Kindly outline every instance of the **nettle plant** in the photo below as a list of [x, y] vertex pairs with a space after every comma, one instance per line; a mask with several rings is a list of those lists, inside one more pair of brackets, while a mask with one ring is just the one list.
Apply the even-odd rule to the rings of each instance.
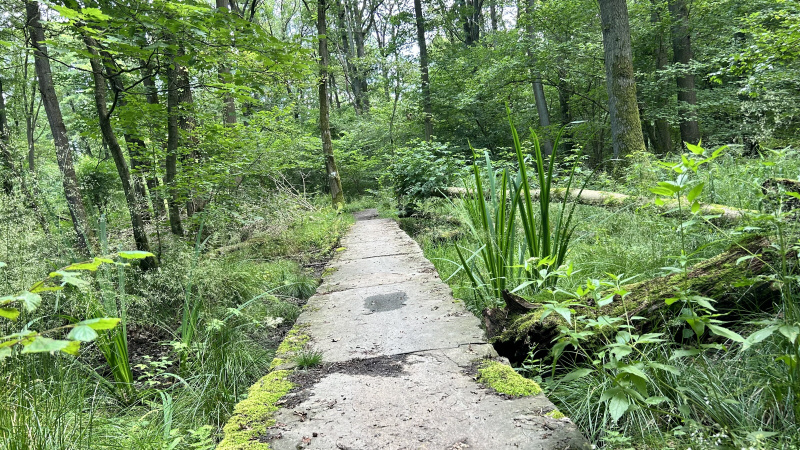
[[[632, 279], [620, 275], [608, 274], [607, 280], [591, 279], [571, 293], [556, 287], [553, 292], [566, 296], [568, 300], [548, 302], [543, 305], [543, 319], [553, 312], [564, 318], [553, 348], [553, 376], [558, 362], [568, 348], [572, 348], [577, 359], [588, 361], [586, 365], [567, 374], [558, 382], [568, 382], [590, 375], [606, 381], [607, 388], [600, 397], [613, 423], [631, 411], [645, 409], [663, 417], [670, 417], [685, 423], [689, 421], [687, 405], [673, 404], [680, 395], [664, 396], [664, 387], [655, 381], [657, 372], [666, 372], [675, 375], [682, 374], [676, 366], [653, 359], [651, 350], [668, 344], [670, 338], [664, 333], [638, 333], [637, 324], [645, 318], [631, 314], [626, 308], [626, 299], [630, 294], [625, 287]], [[654, 200], [660, 206], [673, 205], [682, 217], [687, 216], [678, 229], [682, 244], [681, 255], [677, 257], [677, 267], [666, 267], [665, 271], [686, 275], [691, 255], [686, 252], [685, 237], [690, 230], [710, 221], [714, 216], [700, 216], [701, 206], [698, 200], [703, 191], [704, 183], [697, 177], [699, 168], [719, 157], [725, 147], [709, 152], [699, 146], [687, 144], [691, 153], [682, 156], [679, 163], [658, 163], [674, 174], [674, 179], [660, 182], [651, 191], [659, 196]], [[713, 305], [715, 301], [690, 290], [687, 283], [682, 283], [670, 298], [665, 299], [666, 304], [680, 306], [676, 319], [686, 324], [683, 337], [688, 344], [679, 349], [670, 350], [670, 360], [699, 355], [706, 351], [726, 351], [726, 347], [720, 343], [707, 343], [702, 339], [706, 332], [742, 344], [765, 338], [761, 333], [747, 340], [735, 332], [725, 327]], [[616, 302], [623, 309], [620, 315], [608, 315], [609, 305]], [[584, 314], [575, 315], [577, 308]], [[705, 359], [699, 358], [700, 364], [705, 364]], [[557, 275], [569, 276], [566, 272]]]
[[[61, 352], [74, 356], [78, 355], [81, 343], [96, 341], [99, 336], [98, 331], [112, 330], [120, 323], [121, 319], [112, 317], [95, 317], [39, 331], [30, 328], [42, 318], [32, 318], [17, 332], [0, 336], [0, 361], [10, 357], [17, 351], [22, 354], [48, 352], [52, 353]], [[17, 295], [0, 297], [0, 318], [14, 322], [24, 315], [30, 318], [42, 304], [42, 294], [53, 293], [58, 296], [68, 287], [85, 290], [91, 283], [82, 277], [83, 272], [96, 272], [102, 265], [113, 265], [121, 268], [131, 265], [125, 260], [142, 259], [153, 255], [147, 252], [132, 251], [118, 253], [119, 261], [104, 257], [96, 257], [91, 260], [72, 264], [50, 273], [47, 278], [36, 283], [27, 290]], [[5, 263], [0, 263], [0, 267], [5, 267]]]

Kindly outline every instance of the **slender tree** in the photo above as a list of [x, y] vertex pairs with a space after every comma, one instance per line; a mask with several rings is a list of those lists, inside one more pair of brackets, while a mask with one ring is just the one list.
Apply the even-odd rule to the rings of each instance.
[[[668, 62], [667, 46], [664, 41], [664, 33], [658, 27], [663, 21], [662, 13], [660, 5], [664, 3], [657, 0], [652, 0], [651, 5], [651, 22], [656, 28], [657, 35], [654, 44], [654, 52], [655, 68], [657, 72], [665, 70], [667, 66]], [[656, 152], [662, 154], [671, 151], [672, 147], [672, 140], [669, 122], [663, 118], [656, 118], [653, 123], [651, 141]], [[664, 95], [658, 94], [657, 101], [657, 106], [664, 107], [666, 103], [666, 99]]]
[[344, 203], [341, 179], [333, 153], [329, 119], [328, 79], [329, 55], [327, 41], [327, 32], [326, 15], [327, 7], [326, 0], [318, 0], [317, 7], [317, 26], [319, 46], [319, 68], [320, 80], [318, 86], [320, 119], [319, 123], [328, 181], [333, 207], [340, 208]]
[[545, 139], [542, 140], [542, 149], [546, 155], [552, 154], [553, 149], [553, 145], [552, 141], [549, 137], [550, 117], [543, 86], [541, 74], [538, 69], [538, 63], [534, 49], [535, 39], [535, 32], [533, 22], [533, 14], [536, 0], [528, 0], [526, 4], [527, 11], [526, 24], [526, 32], [528, 39], [528, 49], [529, 67], [533, 93], [540, 127], [545, 131]]
[[44, 44], [45, 39], [38, 2], [29, 0], [26, 3], [26, 18], [34, 54], [35, 66], [43, 105], [47, 116], [54, 142], [58, 164], [62, 177], [62, 184], [76, 235], [78, 248], [84, 252], [89, 253], [97, 249], [93, 231], [88, 221], [72, 160], [72, 148], [70, 144], [53, 83], [52, 74], [46, 48]]
[[425, 38], [425, 22], [422, 11], [421, 0], [414, 0], [415, 20], [416, 24], [420, 63], [422, 102], [424, 118], [425, 137], [429, 142], [432, 138], [433, 132], [432, 116], [433, 118], [432, 109], [430, 87], [428, 68], [428, 57], [427, 46]]
[[626, 0], [599, 0], [608, 96], [614, 159], [638, 151], [644, 151], [645, 147], [638, 108], [632, 58], [630, 26]]
[[0, 78], [0, 162], [3, 168], [2, 179], [2, 189], [7, 194], [11, 194], [13, 190], [13, 183], [12, 181], [14, 170], [13, 158], [10, 145], [11, 134], [8, 125], [4, 95], [3, 84], [3, 80]]
[[[83, 38], [90, 55], [90, 62], [94, 84], [94, 97], [102, 136], [115, 163], [121, 182], [131, 221], [134, 239], [137, 250], [141, 251], [150, 252], [150, 248], [147, 234], [145, 230], [142, 211], [148, 208], [142, 204], [145, 197], [139, 197], [134, 187], [128, 165], [111, 123], [111, 113], [108, 109], [107, 102], [107, 91], [104, 65], [101, 59], [96, 40], [87, 36]], [[145, 270], [157, 267], [157, 261], [152, 256], [142, 260], [140, 267]]]
[[674, 63], [679, 64], [680, 73], [676, 78], [678, 90], [677, 94], [680, 120], [681, 139], [686, 142], [697, 145], [701, 138], [695, 109], [697, 101], [694, 76], [689, 66], [693, 58], [689, 25], [689, 12], [686, 0], [669, 0], [669, 8], [672, 19], [672, 42]]
[[167, 129], [167, 149], [165, 161], [165, 169], [164, 184], [168, 190], [167, 201], [171, 233], [182, 237], [184, 233], [181, 218], [180, 196], [176, 178], [179, 144], [179, 128], [178, 124], [179, 104], [178, 80], [180, 68], [175, 57], [174, 51], [170, 51], [170, 65], [167, 71], [167, 114], [168, 118]]
[[[237, 121], [235, 102], [234, 96], [227, 90], [223, 96], [223, 123], [228, 126], [236, 125]], [[231, 67], [223, 62], [219, 67], [219, 78], [221, 83], [231, 83], [232, 79]], [[225, 14], [231, 13], [230, 12], [231, 5], [230, 0], [216, 0], [216, 8]]]

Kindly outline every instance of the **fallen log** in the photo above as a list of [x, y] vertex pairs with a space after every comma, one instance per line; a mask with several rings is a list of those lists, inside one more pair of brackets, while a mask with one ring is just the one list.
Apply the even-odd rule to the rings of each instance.
[[[568, 197], [572, 201], [585, 205], [603, 207], [641, 207], [646, 205], [653, 208], [660, 213], [667, 215], [676, 214], [678, 209], [678, 201], [674, 199], [670, 200], [665, 200], [663, 205], [657, 205], [649, 198], [633, 196], [620, 193], [583, 189], [570, 189]], [[700, 203], [700, 214], [717, 216], [724, 221], [737, 221], [749, 214], [757, 213], [757, 211], [736, 208], [728, 206], [715, 204], [704, 204]], [[441, 189], [440, 195], [447, 197], [463, 197], [471, 194], [466, 188], [448, 187]], [[566, 188], [552, 188], [551, 193], [551, 199], [558, 201], [563, 201], [567, 193]], [[531, 194], [533, 199], [539, 199], [540, 190], [532, 190]], [[682, 201], [683, 208], [688, 211], [690, 203], [685, 197]]]
[[[674, 296], [676, 290], [683, 288], [701, 296], [715, 300], [714, 307], [722, 320], [736, 320], [743, 312], [771, 311], [780, 298], [780, 292], [770, 279], [758, 276], [772, 273], [779, 258], [778, 252], [772, 247], [770, 239], [758, 236], [744, 239], [721, 254], [692, 266], [686, 274], [672, 274], [624, 286], [629, 293], [624, 299], [616, 298], [612, 304], [596, 309], [592, 299], [585, 299], [582, 306], [573, 306], [573, 316], [585, 316], [592, 319], [605, 314], [612, 317], [628, 317], [639, 316], [645, 318], [632, 322], [639, 334], [669, 328], [668, 321], [680, 310], [681, 302], [666, 305], [665, 300]], [[487, 334], [499, 353], [513, 361], [520, 362], [527, 356], [530, 349], [535, 348], [545, 353], [551, 348], [553, 339], [558, 336], [558, 327], [566, 322], [557, 314], [551, 314], [542, 320], [544, 310], [540, 304], [530, 302], [505, 291], [506, 307], [501, 309], [487, 309], [482, 313]], [[787, 256], [796, 266], [797, 254]]]

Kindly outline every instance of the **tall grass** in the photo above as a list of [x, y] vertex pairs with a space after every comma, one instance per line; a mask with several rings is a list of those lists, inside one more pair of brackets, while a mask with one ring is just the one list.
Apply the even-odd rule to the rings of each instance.
[[[570, 169], [566, 184], [565, 197], [555, 215], [551, 214], [552, 199], [551, 194], [554, 178], [554, 168], [557, 157], [558, 136], [554, 142], [554, 152], [545, 159], [537, 134], [531, 129], [538, 191], [532, 191], [526, 166], [529, 162], [524, 154], [517, 130], [509, 119], [519, 171], [514, 175], [507, 169], [495, 171], [488, 153], [484, 154], [486, 167], [483, 176], [477, 163], [473, 165], [473, 188], [466, 187], [467, 193], [461, 204], [465, 211], [471, 233], [480, 246], [467, 256], [457, 247], [458, 258], [474, 289], [480, 293], [484, 306], [501, 306], [502, 292], [510, 287], [516, 290], [551, 286], [556, 279], [545, 274], [550, 270], [562, 267], [576, 227], [571, 223], [576, 205], [568, 201], [575, 173], [575, 165]], [[518, 238], [518, 228], [522, 228], [522, 237]], [[488, 183], [488, 192], [484, 191], [484, 183]], [[475, 263], [478, 256], [482, 266]]]

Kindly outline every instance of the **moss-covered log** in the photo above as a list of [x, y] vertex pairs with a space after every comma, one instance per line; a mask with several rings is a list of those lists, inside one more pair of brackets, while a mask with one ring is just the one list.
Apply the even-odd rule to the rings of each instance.
[[[646, 206], [651, 207], [658, 213], [669, 215], [677, 214], [678, 206], [677, 200], [665, 201], [663, 205], [655, 205], [650, 198], [633, 196], [612, 192], [583, 189], [569, 189], [568, 200], [581, 204], [602, 207], [624, 207], [628, 206], [637, 207]], [[736, 221], [741, 219], [748, 213], [755, 213], [756, 211], [742, 209], [716, 204], [700, 204], [700, 215], [715, 215], [724, 221]], [[463, 197], [469, 193], [465, 188], [449, 187], [441, 190], [439, 194], [448, 197]], [[555, 201], [563, 201], [567, 194], [567, 190], [563, 188], [553, 188], [551, 192], [551, 198]], [[538, 199], [540, 190], [531, 190], [533, 199]], [[689, 201], [683, 198], [684, 209], [688, 211]]]
[[[668, 306], [664, 300], [675, 296], [676, 290], [683, 289], [714, 300], [714, 306], [723, 319], [734, 320], [743, 312], [769, 311], [779, 299], [779, 292], [768, 278], [758, 276], [773, 273], [779, 257], [768, 238], [760, 237], [749, 237], [730, 247], [727, 251], [691, 267], [686, 274], [672, 274], [624, 286], [630, 294], [623, 299], [617, 298], [608, 306], [596, 310], [591, 299], [587, 299], [584, 306], [574, 307], [574, 316], [596, 317], [601, 314], [615, 317], [638, 316], [645, 318], [634, 322], [639, 332], [653, 331], [667, 325], [680, 307], [680, 301]], [[543, 310], [539, 304], [527, 302], [506, 292], [506, 308], [484, 310], [484, 322], [489, 336], [500, 354], [518, 362], [525, 357], [530, 348], [548, 349], [558, 333], [558, 327], [564, 321], [558, 314], [550, 314], [542, 321]], [[796, 261], [796, 255], [792, 254], [790, 258]]]

